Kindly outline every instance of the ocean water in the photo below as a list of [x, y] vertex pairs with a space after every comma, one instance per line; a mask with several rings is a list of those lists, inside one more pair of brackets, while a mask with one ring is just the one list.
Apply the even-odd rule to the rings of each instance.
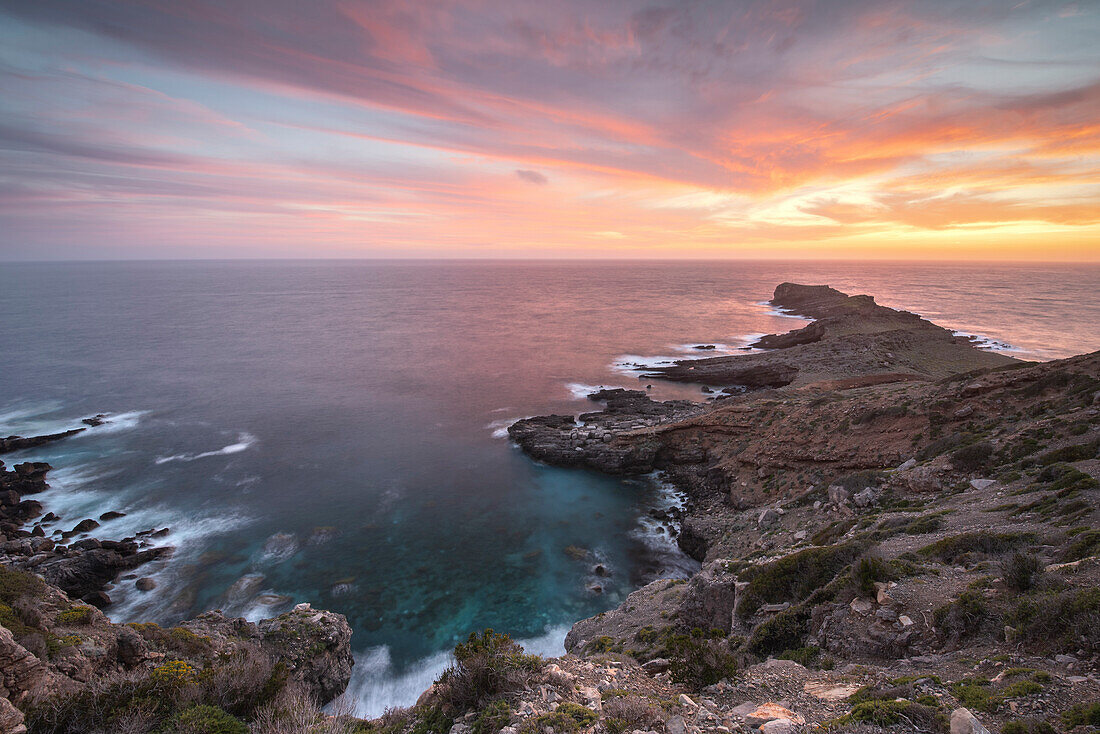
[[[442, 669], [455, 642], [484, 626], [511, 633], [536, 652], [557, 654], [571, 622], [617, 605], [633, 589], [653, 578], [685, 576], [694, 570], [652, 512], [681, 501], [658, 477], [627, 481], [533, 464], [508, 443], [504, 429], [515, 418], [549, 412], [576, 413], [594, 408], [583, 396], [597, 385], [639, 387], [638, 366], [734, 351], [759, 334], [786, 331], [804, 324], [763, 304], [782, 280], [828, 284], [915, 311], [1025, 359], [1052, 359], [1100, 348], [1100, 269], [1089, 266], [954, 266], [830, 263], [269, 262], [0, 264], [0, 435], [29, 435], [74, 427], [83, 417], [106, 412], [109, 422], [61, 443], [3, 457], [4, 461], [45, 460], [54, 465], [50, 491], [40, 497], [66, 528], [111, 509], [128, 513], [94, 531], [98, 537], [122, 537], [145, 528], [171, 528], [162, 542], [178, 549], [169, 562], [140, 570], [158, 581], [154, 592], [137, 592], [128, 578], [111, 590], [113, 619], [171, 622], [214, 608], [256, 619], [305, 601], [348, 615], [358, 659], [351, 691], [364, 715], [411, 703]], [[694, 386], [653, 384], [654, 396], [703, 399]], [[565, 552], [570, 545], [589, 551], [583, 560]], [[695, 344], [715, 344], [716, 351], [696, 352]]]

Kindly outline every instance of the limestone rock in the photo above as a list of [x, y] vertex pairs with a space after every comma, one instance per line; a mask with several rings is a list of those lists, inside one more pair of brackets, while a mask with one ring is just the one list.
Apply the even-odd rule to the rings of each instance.
[[975, 716], [966, 708], [960, 708], [954, 710], [951, 715], [950, 722], [950, 730], [951, 734], [990, 734], [989, 730], [985, 728]]

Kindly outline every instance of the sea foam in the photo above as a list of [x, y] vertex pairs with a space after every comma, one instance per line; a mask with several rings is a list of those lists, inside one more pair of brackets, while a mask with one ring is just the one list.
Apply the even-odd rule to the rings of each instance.
[[173, 461], [192, 461], [215, 456], [228, 455], [242, 452], [256, 444], [258, 439], [252, 434], [242, 431], [238, 436], [237, 442], [226, 446], [220, 449], [194, 454], [181, 454], [157, 457], [154, 462], [158, 465]]

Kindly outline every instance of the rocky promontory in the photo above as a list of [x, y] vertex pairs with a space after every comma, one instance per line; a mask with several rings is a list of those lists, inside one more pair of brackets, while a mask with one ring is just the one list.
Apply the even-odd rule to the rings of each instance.
[[849, 296], [830, 287], [783, 283], [776, 287], [770, 304], [791, 313], [814, 319], [808, 326], [788, 333], [763, 336], [751, 346], [768, 352], [677, 361], [673, 366], [653, 368], [645, 377], [715, 386], [753, 389], [804, 386], [828, 380], [864, 380], [868, 384], [912, 380], [933, 380], [964, 371], [1013, 364], [1013, 358], [976, 348], [971, 341], [912, 313], [879, 306], [870, 295]]

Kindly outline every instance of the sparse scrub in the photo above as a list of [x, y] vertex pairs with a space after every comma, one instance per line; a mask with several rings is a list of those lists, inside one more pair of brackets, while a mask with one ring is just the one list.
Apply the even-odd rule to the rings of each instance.
[[919, 553], [928, 557], [933, 557], [946, 564], [955, 564], [972, 558], [1000, 555], [1017, 549], [1025, 545], [1037, 542], [1037, 536], [1033, 533], [1001, 533], [973, 532], [944, 538], [921, 549]]
[[542, 666], [542, 660], [538, 656], [525, 654], [522, 648], [507, 635], [495, 633], [491, 628], [479, 633], [472, 633], [466, 642], [456, 646], [454, 653], [456, 662], [444, 672], [437, 682], [442, 706], [448, 713], [455, 714], [478, 708], [503, 694], [522, 689]]
[[1034, 587], [1040, 576], [1042, 565], [1034, 555], [1016, 552], [1002, 565], [1002, 572], [1005, 583], [1010, 589], [1023, 592], [1028, 591]]

